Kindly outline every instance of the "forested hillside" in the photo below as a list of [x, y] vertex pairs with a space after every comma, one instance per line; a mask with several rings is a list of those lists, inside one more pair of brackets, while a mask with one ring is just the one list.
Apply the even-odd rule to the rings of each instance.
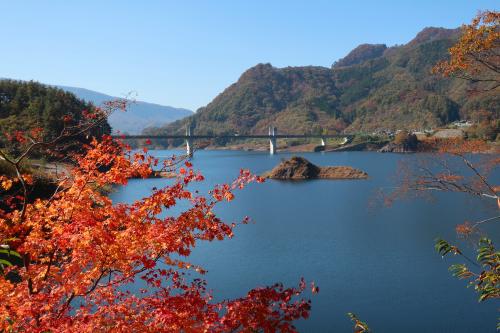
[[192, 125], [196, 133], [265, 133], [271, 123], [282, 132], [297, 133], [349, 131], [360, 131], [367, 132], [398, 129], [419, 130], [434, 128], [459, 119], [472, 119], [492, 115], [498, 119], [500, 107], [499, 98], [495, 91], [471, 94], [465, 81], [457, 79], [447, 79], [431, 74], [432, 67], [440, 60], [448, 58], [448, 49], [458, 40], [460, 29], [426, 28], [406, 45], [389, 47], [382, 44], [372, 45], [365, 44], [355, 49], [344, 58], [339, 60], [330, 68], [313, 66], [276, 68], [269, 64], [260, 64], [244, 72], [236, 83], [226, 89], [205, 107], [199, 109], [195, 115], [160, 128], [149, 128], [147, 134], [182, 133], [188, 123]]
[[[33, 129], [40, 128], [42, 131], [42, 137], [46, 139], [53, 138], [60, 134], [66, 120], [66, 126], [76, 125], [82, 118], [82, 113], [84, 110], [91, 111], [94, 107], [93, 105], [77, 98], [73, 94], [57, 88], [47, 86], [36, 82], [32, 82], [7, 80], [0, 80], [0, 146], [4, 146], [9, 145], [8, 137], [18, 131], [28, 132]], [[95, 134], [110, 133], [110, 129], [109, 124], [105, 123], [94, 130]]]

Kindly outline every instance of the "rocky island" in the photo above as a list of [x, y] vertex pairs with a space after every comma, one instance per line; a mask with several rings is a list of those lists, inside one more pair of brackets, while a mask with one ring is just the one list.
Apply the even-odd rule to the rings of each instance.
[[283, 161], [273, 169], [263, 175], [265, 178], [287, 180], [327, 179], [367, 179], [369, 175], [365, 172], [348, 166], [329, 166], [323, 167], [317, 166], [306, 159], [302, 157], [293, 156], [288, 160]]

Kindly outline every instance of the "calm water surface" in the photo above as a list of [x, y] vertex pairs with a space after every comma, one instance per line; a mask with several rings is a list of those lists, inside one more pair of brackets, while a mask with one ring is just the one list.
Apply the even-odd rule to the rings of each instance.
[[[247, 291], [257, 286], [270, 285], [279, 281], [296, 286], [301, 277], [315, 281], [321, 292], [313, 297], [311, 319], [298, 322], [297, 326], [301, 332], [353, 332], [346, 312], [354, 312], [376, 332], [495, 332], [499, 303], [489, 302], [478, 304], [474, 291], [465, 287], [466, 283], [453, 278], [447, 270], [451, 260], [441, 258], [432, 247], [437, 236], [456, 241], [454, 226], [465, 221], [494, 216], [498, 212], [493, 204], [489, 205], [459, 194], [439, 195], [433, 203], [423, 200], [401, 201], [389, 208], [373, 208], [371, 204], [377, 197], [377, 189], [394, 187], [394, 175], [400, 160], [416, 158], [411, 155], [383, 154], [364, 152], [346, 152], [342, 153], [306, 153], [300, 154], [318, 165], [349, 165], [366, 171], [370, 176], [370, 180], [346, 181], [317, 180], [304, 182], [267, 181], [263, 184], [254, 184], [236, 194], [235, 202], [218, 207], [217, 212], [229, 222], [236, 222], [249, 215], [255, 223], [238, 227], [234, 238], [226, 241], [200, 244], [193, 252], [190, 261], [207, 269], [206, 279], [214, 294], [221, 298], [234, 298], [245, 295]], [[243, 166], [258, 174], [271, 169], [290, 153], [270, 156], [266, 153], [231, 151], [198, 151], [193, 160], [194, 168], [201, 170], [207, 180], [195, 188], [206, 191], [215, 184], [231, 181]], [[147, 195], [153, 186], [159, 187], [172, 181], [161, 179], [134, 180], [113, 194], [114, 201], [130, 202]], [[493, 224], [486, 229], [490, 237], [498, 239], [500, 228]], [[154, 151], [158, 157], [169, 157], [173, 151]]]

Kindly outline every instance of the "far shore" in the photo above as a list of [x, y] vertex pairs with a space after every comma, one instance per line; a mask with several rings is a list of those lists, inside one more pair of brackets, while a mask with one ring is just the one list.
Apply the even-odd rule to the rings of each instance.
[[[390, 142], [388, 141], [382, 141], [380, 142], [364, 142], [347, 144], [342, 146], [334, 145], [329, 145], [323, 146], [311, 143], [289, 146], [278, 146], [277, 153], [299, 153], [318, 152], [331, 153], [336, 152], [361, 151], [377, 152]], [[202, 147], [195, 147], [195, 150], [220, 151], [226, 150], [231, 151], [268, 152], [269, 148], [268, 144], [243, 143], [224, 146], [209, 145]], [[489, 142], [490, 150], [482, 153], [499, 153], [500, 149], [500, 142]], [[183, 151], [185, 147], [179, 146], [177, 147], [163, 148], [157, 147], [151, 149], [166, 149]], [[396, 152], [394, 153], [428, 153], [433, 151], [419, 150], [412, 151]]]
[[[300, 144], [302, 145], [288, 146], [278, 146], [277, 152], [292, 153], [319, 152], [353, 151], [376, 151], [381, 147], [375, 147], [372, 145], [367, 148], [359, 149], [355, 147], [356, 145], [335, 146], [331, 145], [322, 146], [315, 144]], [[211, 145], [200, 148], [200, 147], [194, 149], [196, 150], [219, 151], [223, 150], [238, 151], [247, 151], [264, 152], [269, 151], [269, 145], [241, 144], [234, 144], [236, 145], [218, 146]], [[173, 147], [168, 150], [177, 150], [182, 151], [185, 147]]]

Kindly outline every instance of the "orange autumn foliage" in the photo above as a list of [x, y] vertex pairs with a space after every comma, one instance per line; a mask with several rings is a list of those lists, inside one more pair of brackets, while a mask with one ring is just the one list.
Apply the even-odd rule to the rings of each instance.
[[[10, 210], [0, 211], [0, 243], [19, 253], [22, 257], [23, 264], [7, 267], [0, 276], [0, 332], [239, 332], [296, 332], [292, 321], [309, 316], [310, 302], [297, 297], [307, 288], [303, 280], [297, 288], [286, 288], [281, 284], [253, 289], [239, 299], [215, 302], [204, 281], [195, 275], [204, 273], [203, 268], [191, 264], [186, 259], [199, 242], [232, 238], [235, 225], [223, 222], [214, 212], [215, 205], [223, 201], [231, 201], [234, 197], [233, 191], [260, 179], [244, 169], [232, 184], [216, 186], [206, 197], [189, 190], [189, 184], [203, 181], [203, 176], [193, 170], [191, 163], [186, 162], [174, 183], [155, 190], [149, 196], [129, 204], [123, 203], [116, 204], [100, 190], [113, 185], [125, 185], [130, 177], [138, 175], [146, 178], [159, 161], [145, 153], [132, 152], [126, 145], [105, 136], [100, 142], [93, 140], [84, 153], [76, 157], [76, 165], [61, 179], [57, 192], [49, 198], [26, 203], [23, 213], [14, 201]], [[189, 208], [174, 217], [168, 214], [169, 210], [181, 201], [190, 202]], [[129, 291], [132, 284], [140, 281], [144, 288], [135, 293]], [[3, 178], [3, 191], [8, 190], [10, 184]]]
[[441, 73], [446, 76], [455, 76], [470, 80], [474, 82], [483, 82], [491, 84], [488, 89], [496, 89], [500, 84], [498, 77], [500, 73], [500, 12], [496, 11], [485, 11], [479, 13], [471, 23], [462, 27], [462, 34], [460, 39], [457, 44], [450, 48], [450, 60], [439, 62], [434, 68], [434, 72]]

